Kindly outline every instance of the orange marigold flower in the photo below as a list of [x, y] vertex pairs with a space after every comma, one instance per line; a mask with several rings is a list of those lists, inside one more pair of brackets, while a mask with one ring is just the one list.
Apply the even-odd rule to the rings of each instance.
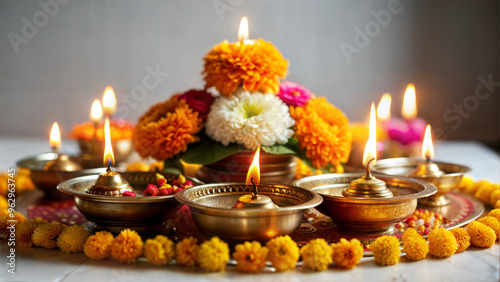
[[177, 263], [186, 266], [193, 267], [197, 262], [199, 246], [197, 244], [197, 239], [193, 237], [187, 237], [182, 240], [176, 244], [175, 249], [175, 256]]
[[491, 228], [495, 232], [496, 236], [496, 240], [499, 240], [500, 227], [500, 223], [496, 218], [491, 216], [487, 216], [479, 219], [477, 221], [486, 225]]
[[93, 260], [101, 260], [107, 258], [111, 255], [111, 245], [115, 237], [109, 232], [105, 231], [101, 231], [93, 235], [88, 238], [84, 246], [84, 252], [86, 256]]
[[217, 271], [221, 272], [225, 270], [226, 265], [230, 257], [230, 251], [227, 243], [223, 241], [217, 237], [212, 237], [211, 239], [204, 242], [200, 245], [198, 253], [198, 262], [204, 270], [213, 272]]
[[76, 253], [83, 252], [84, 246], [87, 240], [91, 235], [86, 229], [81, 226], [77, 225], [72, 226], [68, 227], [63, 230], [58, 237], [57, 241], [57, 245], [62, 252], [69, 253]]
[[332, 256], [333, 254], [333, 250], [324, 239], [320, 238], [316, 239], [313, 239], [305, 245], [300, 249], [300, 254], [303, 259], [304, 268], [316, 271], [323, 271], [327, 269], [329, 265], [333, 262]]
[[373, 252], [374, 259], [376, 263], [384, 266], [397, 264], [399, 262], [401, 250], [400, 249], [400, 245], [399, 241], [396, 237], [392, 236], [381, 236], [372, 243], [370, 247]]
[[455, 228], [450, 230], [455, 237], [457, 242], [458, 247], [456, 251], [456, 253], [458, 253], [462, 252], [467, 249], [470, 245], [470, 242], [471, 238], [466, 230], [462, 228]]
[[294, 241], [287, 235], [274, 238], [267, 242], [266, 246], [269, 250], [268, 260], [270, 261], [275, 269], [280, 272], [289, 270], [294, 269], [299, 258], [299, 249], [295, 241]]
[[237, 262], [237, 268], [239, 271], [251, 273], [258, 273], [264, 268], [268, 253], [268, 249], [266, 247], [262, 247], [260, 243], [256, 241], [249, 242], [247, 241], [242, 244], [237, 244], [235, 247], [235, 252], [233, 253], [233, 257]]
[[120, 262], [125, 263], [134, 263], [138, 257], [142, 256], [143, 250], [143, 242], [140, 236], [136, 232], [129, 229], [126, 229], [121, 231], [119, 235], [115, 238], [111, 245], [111, 256]]
[[32, 241], [35, 246], [43, 247], [48, 249], [52, 249], [57, 248], [57, 238], [59, 235], [66, 227], [65, 225], [58, 223], [48, 223], [44, 224], [39, 224], [34, 230], [32, 237]]
[[33, 233], [36, 227], [41, 224], [46, 223], [48, 223], [46, 221], [37, 219], [33, 219], [35, 220], [29, 220], [24, 222], [20, 224], [16, 227], [16, 242], [18, 246], [25, 247], [32, 247], [33, 245], [32, 239]]
[[133, 140], [135, 150], [144, 158], [152, 157], [158, 160], [162, 160], [166, 158], [170, 158], [178, 153], [186, 151], [188, 144], [200, 140], [195, 134], [201, 130], [202, 126], [202, 121], [197, 112], [190, 108], [186, 101], [176, 96], [167, 101], [159, 103], [150, 108], [140, 119], [135, 129]]
[[295, 136], [298, 140], [301, 149], [306, 150], [306, 156], [312, 160], [314, 167], [321, 168], [330, 164], [334, 166], [347, 162], [351, 150], [352, 142], [352, 138], [348, 123], [347, 117], [343, 114], [341, 110], [330, 104], [324, 97], [320, 98], [312, 98], [304, 107], [290, 107], [290, 113], [296, 122], [293, 128], [295, 131]]
[[333, 250], [333, 260], [337, 266], [342, 267], [348, 269], [354, 268], [359, 261], [360, 261], [363, 256], [363, 252], [364, 250], [359, 240], [355, 239], [348, 241], [342, 237], [339, 243], [332, 244], [331, 246]]
[[214, 86], [223, 95], [231, 96], [238, 86], [242, 86], [247, 91], [259, 91], [265, 93], [277, 93], [279, 89], [279, 77], [285, 78], [287, 72], [288, 62], [283, 58], [281, 54], [272, 44], [261, 39], [254, 40], [252, 44], [230, 43], [225, 41], [218, 45], [214, 46], [212, 50], [204, 56], [204, 69], [203, 71], [206, 89]]
[[148, 261], [153, 264], [158, 265], [165, 265], [171, 261], [175, 254], [174, 247], [174, 242], [165, 236], [161, 235], [157, 235], [154, 239], [147, 239], [144, 248], [144, 254]]
[[429, 244], [429, 253], [433, 256], [439, 258], [444, 258], [449, 257], [455, 253], [458, 248], [458, 245], [454, 235], [450, 231], [443, 228], [433, 230], [428, 236]]
[[497, 208], [492, 210], [488, 213], [488, 217], [489, 216], [495, 217], [500, 223], [500, 209]]
[[[85, 123], [78, 124], [74, 126], [72, 132], [69, 133], [69, 137], [74, 139], [85, 140], [91, 140], [95, 137], [97, 140], [104, 141], [104, 123], [101, 123], [98, 127], [95, 133], [95, 125], [91, 122], [83, 122]], [[110, 136], [112, 141], [118, 140], [131, 139], [133, 134], [134, 126], [131, 122], [121, 119], [116, 120], [110, 120]]]
[[469, 234], [471, 238], [471, 245], [475, 247], [485, 248], [489, 248], [495, 243], [496, 239], [496, 235], [493, 229], [482, 223], [476, 221], [472, 221], [466, 228], [466, 229]]
[[423, 259], [426, 257], [429, 251], [429, 248], [426, 241], [422, 238], [420, 234], [418, 234], [414, 228], [409, 228], [404, 232], [403, 237], [403, 249], [406, 254], [407, 259], [415, 261]]

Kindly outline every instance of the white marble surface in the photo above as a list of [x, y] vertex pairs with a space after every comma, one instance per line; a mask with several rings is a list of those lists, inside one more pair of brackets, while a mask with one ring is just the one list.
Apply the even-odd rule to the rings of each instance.
[[[129, 265], [121, 264], [110, 259], [98, 262], [87, 259], [84, 254], [65, 254], [57, 250], [49, 250], [38, 248], [25, 249], [16, 247], [16, 275], [7, 273], [7, 257], [9, 248], [4, 240], [0, 244], [1, 260], [0, 281], [117, 281], [234, 281], [342, 281], [447, 281], [499, 281], [499, 268], [500, 248], [498, 241], [492, 248], [486, 249], [470, 248], [464, 252], [445, 259], [428, 258], [417, 262], [409, 262], [403, 256], [397, 265], [385, 267], [376, 265], [371, 257], [366, 257], [352, 270], [342, 270], [335, 268], [319, 273], [306, 273], [299, 269], [284, 273], [272, 273], [268, 269], [257, 275], [240, 274], [231, 266], [223, 273], [205, 273], [197, 270], [175, 266], [159, 267], [151, 265], [142, 258], [135, 264]], [[478, 179], [488, 179], [499, 183], [500, 176], [500, 156], [489, 149], [475, 142], [449, 142], [436, 145], [436, 159], [464, 164], [474, 169], [471, 175]], [[2, 170], [15, 164], [15, 160], [34, 154], [46, 151], [48, 146], [44, 140], [16, 139], [0, 139], [0, 162]], [[40, 195], [35, 192], [18, 200], [18, 208], [22, 211], [26, 209], [27, 205]], [[67, 152], [74, 152], [75, 145], [65, 141]]]

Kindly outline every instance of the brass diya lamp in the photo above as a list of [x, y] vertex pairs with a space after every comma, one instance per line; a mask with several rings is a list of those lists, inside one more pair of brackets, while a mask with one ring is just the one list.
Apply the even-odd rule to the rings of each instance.
[[370, 173], [370, 164], [376, 161], [376, 124], [374, 103], [371, 107], [369, 137], [365, 147], [363, 158], [363, 163], [366, 167], [366, 173], [327, 174], [308, 177], [295, 181], [293, 185], [315, 191], [323, 197], [323, 203], [317, 207], [320, 212], [330, 217], [338, 227], [351, 232], [375, 234], [393, 232], [395, 224], [410, 216], [415, 210], [417, 206], [417, 199], [429, 196], [435, 193], [438, 189], [433, 185], [422, 181], [401, 177], [375, 176]]
[[457, 187], [463, 175], [471, 171], [469, 167], [461, 165], [443, 162], [432, 161], [434, 154], [434, 150], [432, 141], [430, 124], [426, 129], [424, 140], [422, 146], [422, 155], [423, 159], [409, 158], [397, 158], [380, 160], [374, 167], [375, 172], [387, 175], [396, 176], [403, 176], [421, 180], [434, 184], [438, 189], [437, 193], [429, 197], [420, 200], [419, 203], [422, 205], [437, 207], [449, 205], [450, 201], [446, 194]]
[[220, 183], [203, 185], [183, 190], [175, 194], [175, 198], [181, 203], [188, 205], [193, 219], [198, 229], [203, 233], [210, 236], [216, 235], [231, 242], [250, 240], [266, 241], [276, 236], [290, 234], [301, 225], [302, 219], [305, 211], [316, 206], [322, 202], [322, 198], [314, 192], [303, 188], [288, 185], [276, 184], [261, 184], [259, 168], [259, 148], [248, 171], [246, 183]]
[[110, 196], [120, 196], [126, 191], [131, 191], [133, 190], [129, 183], [117, 172], [112, 171], [111, 167], [114, 163], [114, 159], [110, 135], [110, 129], [109, 120], [110, 119], [106, 118], [104, 130], [105, 134], [105, 138], [104, 165], [108, 165], [106, 172], [99, 174], [99, 176], [95, 182], [86, 192], [90, 194]]
[[53, 153], [57, 155], [55, 159], [47, 162], [44, 167], [44, 171], [76, 171], [82, 169], [81, 165], [70, 159], [68, 155], [59, 153], [59, 149], [61, 144], [60, 132], [59, 127], [57, 122], [54, 122], [51, 130], [50, 139], [50, 144], [52, 148]]

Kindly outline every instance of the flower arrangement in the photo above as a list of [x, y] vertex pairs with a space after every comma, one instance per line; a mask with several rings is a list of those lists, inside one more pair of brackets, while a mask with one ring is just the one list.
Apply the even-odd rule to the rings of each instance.
[[[192, 164], [207, 165], [239, 152], [251, 151], [259, 147], [267, 154], [290, 154], [299, 157], [310, 170], [317, 173], [319, 168], [324, 172], [343, 171], [342, 164], [347, 162], [351, 149], [352, 138], [348, 120], [341, 110], [331, 104], [324, 98], [316, 98], [311, 92], [301, 85], [287, 81], [279, 82], [286, 77], [288, 63], [271, 43], [259, 39], [250, 42], [222, 43], [213, 47], [203, 58], [205, 90], [191, 90], [175, 95], [169, 99], [155, 105], [141, 117], [134, 131], [133, 141], [135, 149], [143, 159], [149, 157], [165, 161], [165, 168], [176, 168], [175, 172], [182, 171], [181, 161]], [[215, 93], [207, 92], [214, 87]]]

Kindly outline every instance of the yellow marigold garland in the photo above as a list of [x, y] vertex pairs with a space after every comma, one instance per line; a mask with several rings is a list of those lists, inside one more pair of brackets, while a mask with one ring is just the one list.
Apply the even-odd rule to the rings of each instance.
[[213, 272], [218, 271], [224, 271], [227, 263], [230, 257], [229, 248], [227, 244], [223, 241], [217, 237], [212, 237], [211, 239], [202, 243], [199, 248], [198, 255], [198, 262], [204, 270]]
[[105, 231], [101, 231], [93, 235], [88, 238], [84, 246], [84, 252], [86, 256], [93, 260], [101, 260], [107, 258], [111, 255], [111, 245], [114, 240], [114, 236], [109, 232]]
[[466, 230], [462, 228], [454, 228], [449, 231], [455, 236], [457, 243], [458, 249], [457, 247], [456, 253], [459, 253], [464, 251], [470, 246], [470, 242], [471, 238]]
[[399, 241], [396, 237], [392, 236], [381, 236], [374, 241], [370, 246], [373, 252], [374, 259], [376, 263], [384, 266], [397, 264], [399, 261], [401, 252], [400, 247]]
[[494, 217], [488, 216], [478, 219], [477, 221], [486, 225], [491, 228], [495, 232], [496, 236], [496, 240], [499, 240], [500, 226], [500, 222]]
[[458, 245], [454, 235], [450, 231], [443, 228], [433, 230], [428, 236], [429, 244], [429, 252], [431, 256], [438, 258], [444, 258], [449, 257], [455, 253], [458, 248]]
[[69, 253], [76, 253], [83, 252], [84, 246], [90, 234], [86, 229], [81, 226], [77, 225], [73, 225], [64, 229], [60, 234], [57, 239], [57, 245], [62, 252]]
[[118, 261], [122, 263], [134, 263], [138, 257], [142, 256], [143, 250], [143, 242], [140, 236], [136, 232], [129, 229], [126, 229], [121, 231], [119, 235], [115, 238], [111, 245], [111, 256]]
[[266, 245], [269, 250], [268, 260], [272, 263], [273, 267], [279, 272], [290, 270], [295, 268], [297, 262], [299, 258], [299, 249], [296, 243], [287, 235], [285, 236], [279, 236], [270, 240]]
[[52, 249], [57, 248], [57, 238], [59, 235], [66, 227], [65, 225], [58, 223], [47, 223], [45, 224], [41, 224], [36, 227], [33, 232], [32, 241], [35, 246], [43, 247], [48, 249]]
[[202, 129], [202, 119], [198, 117], [198, 112], [191, 109], [185, 100], [175, 96], [169, 100], [157, 104], [151, 107], [139, 120], [134, 132], [133, 138], [134, 148], [142, 158], [152, 157], [158, 160], [162, 160], [166, 158], [170, 158], [179, 153], [187, 150], [187, 144], [198, 141], [199, 137], [194, 135]]
[[235, 247], [235, 252], [233, 253], [233, 257], [237, 263], [237, 269], [240, 271], [250, 273], [257, 273], [261, 271], [265, 267], [265, 263], [268, 255], [268, 250], [266, 247], [262, 247], [260, 243], [256, 241], [250, 242], [247, 241], [242, 244], [237, 244]]
[[489, 216], [495, 217], [500, 223], [500, 209], [497, 208], [492, 210], [488, 213], [488, 217]]
[[312, 240], [300, 249], [300, 254], [303, 259], [304, 268], [316, 271], [322, 271], [326, 270], [333, 260], [332, 258], [333, 250], [323, 238], [319, 238]]
[[333, 250], [333, 260], [338, 267], [349, 269], [354, 268], [361, 259], [363, 257], [363, 253], [364, 249], [359, 240], [355, 239], [348, 241], [342, 237], [339, 243], [332, 244], [331, 246]]
[[321, 168], [330, 164], [334, 166], [347, 162], [352, 146], [352, 138], [348, 123], [348, 119], [339, 109], [332, 105], [324, 98], [313, 98], [302, 107], [290, 107], [290, 113], [292, 117], [296, 122], [293, 128], [295, 131], [295, 135], [301, 148], [306, 151], [306, 156], [313, 161], [313, 165], [317, 168]]
[[32, 237], [35, 229], [38, 225], [42, 224], [47, 223], [46, 221], [38, 219], [33, 219], [35, 220], [28, 220], [20, 224], [16, 227], [16, 242], [18, 246], [23, 247], [31, 247], [33, 246]]
[[197, 263], [198, 257], [199, 246], [197, 244], [197, 239], [193, 237], [187, 237], [182, 240], [176, 244], [175, 249], [175, 256], [177, 263], [185, 266], [192, 267]]
[[486, 225], [477, 221], [473, 221], [465, 228], [469, 234], [471, 238], [471, 245], [475, 247], [486, 248], [492, 247], [496, 240], [496, 236], [495, 231]]
[[173, 259], [175, 252], [174, 242], [166, 237], [162, 235], [157, 235], [154, 239], [150, 239], [146, 240], [144, 247], [144, 254], [148, 261], [153, 264], [158, 265], [165, 265], [169, 263]]
[[410, 260], [415, 261], [424, 259], [427, 255], [429, 251], [429, 247], [424, 239], [412, 228], [408, 228], [403, 235], [403, 250], [406, 254], [406, 258]]
[[204, 62], [204, 69], [203, 71], [206, 89], [214, 86], [221, 94], [229, 96], [235, 91], [238, 86], [242, 86], [247, 91], [260, 91], [266, 93], [277, 93], [279, 89], [279, 77], [285, 78], [287, 72], [288, 62], [283, 58], [281, 54], [272, 44], [261, 39], [258, 39], [251, 44], [231, 43], [225, 41], [218, 45], [214, 46], [212, 50], [203, 58]]

